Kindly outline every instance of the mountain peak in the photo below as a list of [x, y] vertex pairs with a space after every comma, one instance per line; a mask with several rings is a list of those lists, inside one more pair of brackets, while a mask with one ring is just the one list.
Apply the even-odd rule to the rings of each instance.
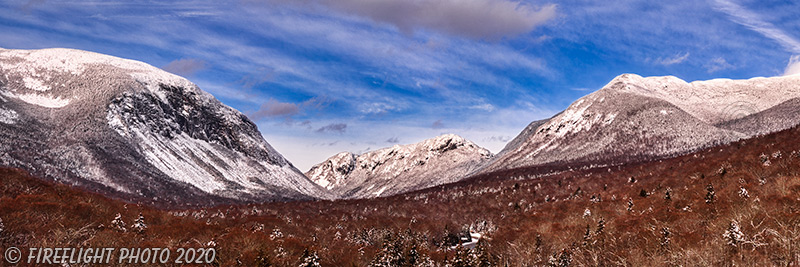
[[[254, 123], [241, 113], [225, 105], [186, 79], [141, 62], [79, 50], [58, 48], [37, 50], [0, 50], [0, 123], [0, 131], [13, 141], [0, 144], [0, 164], [38, 171], [40, 176], [59, 180], [130, 200], [177, 204], [185, 203], [204, 204], [237, 201], [256, 201], [326, 197], [328, 193], [309, 180], [266, 142]], [[28, 153], [14, 147], [27, 147], [37, 153]]]
[[354, 169], [356, 165], [356, 155], [350, 152], [341, 152], [327, 159], [323, 162], [312, 167], [306, 174], [309, 179], [319, 185], [329, 190], [344, 183], [346, 178]]
[[306, 174], [311, 180], [340, 196], [346, 198], [385, 196], [433, 186], [458, 180], [480, 163], [488, 159], [492, 156], [491, 152], [478, 146], [472, 142], [454, 134], [446, 134], [411, 144], [399, 145], [368, 152], [357, 156], [347, 152], [340, 153], [311, 168]]
[[568, 165], [572, 167], [588, 164], [615, 164], [678, 155], [713, 145], [730, 142], [760, 134], [775, 132], [798, 124], [797, 112], [800, 95], [800, 77], [794, 76], [763, 78], [755, 78], [744, 80], [718, 79], [688, 83], [674, 76], [644, 77], [634, 74], [624, 74], [615, 78], [603, 88], [577, 100], [565, 110], [545, 122], [532, 124], [535, 129], [527, 129], [508, 146], [482, 172], [513, 168], [548, 165]]
[[664, 96], [670, 95], [673, 96], [680, 97], [683, 89], [689, 84], [685, 81], [674, 76], [661, 76], [645, 77], [635, 74], [623, 74], [616, 77], [600, 90], [608, 90], [634, 93], [647, 96], [651, 96], [657, 94]]

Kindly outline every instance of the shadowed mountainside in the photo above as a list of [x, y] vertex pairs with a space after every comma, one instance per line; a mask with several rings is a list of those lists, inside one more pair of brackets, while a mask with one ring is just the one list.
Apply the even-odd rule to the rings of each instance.
[[162, 205], [208, 205], [246, 201], [265, 201], [323, 198], [330, 197], [327, 192], [309, 180], [266, 142], [254, 123], [241, 113], [225, 105], [187, 80], [141, 62], [83, 51], [66, 49], [10, 50], [2, 49], [0, 55], [0, 134], [3, 141], [0, 145], [0, 165], [26, 169], [39, 177], [85, 188], [124, 199]]

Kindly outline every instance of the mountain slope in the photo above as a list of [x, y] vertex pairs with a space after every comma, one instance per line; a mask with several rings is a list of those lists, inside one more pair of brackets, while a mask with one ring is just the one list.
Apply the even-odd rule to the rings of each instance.
[[564, 111], [543, 123], [533, 123], [477, 173], [486, 173], [506, 169], [536, 166], [556, 165], [573, 167], [611, 165], [655, 159], [683, 154], [703, 148], [789, 128], [800, 123], [800, 117], [796, 116], [798, 104], [796, 98], [800, 96], [800, 76], [796, 76], [735, 80], [721, 79], [688, 83], [672, 76], [644, 78], [630, 73], [616, 78], [600, 90], [578, 100]]
[[475, 169], [478, 165], [492, 157], [490, 152], [459, 136], [450, 134], [407, 145], [398, 145], [358, 155], [347, 152], [340, 153], [311, 168], [306, 174], [311, 180], [328, 189], [341, 198], [367, 198], [392, 195], [457, 181]]
[[68, 49], [8, 50], [0, 50], [0, 134], [4, 140], [0, 146], [0, 165], [27, 169], [36, 175], [131, 200], [171, 205], [211, 204], [229, 202], [316, 198], [328, 196], [327, 192], [313, 183], [287, 161], [264, 140], [254, 123], [239, 112], [223, 104], [187, 80], [143, 63], [89, 52]]

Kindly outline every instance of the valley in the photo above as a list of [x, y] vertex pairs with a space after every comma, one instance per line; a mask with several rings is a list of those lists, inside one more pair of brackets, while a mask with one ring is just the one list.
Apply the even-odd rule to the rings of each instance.
[[[800, 178], [800, 129], [793, 128], [776, 133], [740, 141], [674, 158], [619, 167], [568, 171], [535, 178], [525, 177], [532, 170], [520, 169], [492, 173], [490, 178], [470, 180], [384, 198], [218, 206], [213, 208], [164, 210], [111, 199], [65, 186], [41, 181], [15, 169], [3, 169], [2, 197], [0, 213], [5, 228], [0, 234], [0, 245], [55, 246], [213, 246], [220, 254], [214, 266], [296, 266], [314, 255], [322, 266], [376, 265], [407, 266], [450, 266], [631, 265], [797, 265], [800, 250], [792, 244], [798, 242]], [[117, 212], [128, 223], [141, 212], [148, 227], [143, 233], [115, 229], [109, 225]], [[461, 236], [479, 232], [482, 237], [473, 251], [458, 247]]]

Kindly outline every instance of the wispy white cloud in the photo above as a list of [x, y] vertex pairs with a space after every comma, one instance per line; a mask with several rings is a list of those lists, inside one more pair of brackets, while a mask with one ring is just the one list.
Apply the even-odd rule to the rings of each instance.
[[471, 109], [482, 110], [487, 112], [491, 112], [495, 110], [495, 109], [494, 105], [486, 103], [482, 104], [479, 104], [468, 107]]
[[707, 69], [708, 73], [712, 73], [717, 72], [722, 70], [731, 69], [735, 67], [729, 63], [725, 59], [721, 57], [716, 57], [718, 58], [714, 58], [705, 65]]
[[792, 55], [790, 59], [788, 64], [783, 74], [784, 76], [800, 74], [800, 55]]
[[753, 13], [734, 2], [726, 0], [717, 0], [715, 1], [717, 9], [726, 13], [732, 17], [733, 21], [761, 34], [777, 42], [787, 50], [793, 53], [800, 53], [800, 41], [789, 35], [772, 24], [763, 20], [759, 15]]
[[[729, 34], [743, 27], [731, 21], [727, 12], [709, 12], [715, 2], [683, 0], [669, 1], [623, 0], [619, 1], [571, 0], [560, 1], [557, 8], [538, 0], [531, 5], [509, 0], [382, 1], [361, 0], [365, 7], [352, 7], [357, 0], [282, 0], [314, 4], [314, 8], [296, 4], [264, 5], [262, 0], [248, 0], [231, 3], [206, 0], [184, 1], [49, 1], [22, 16], [17, 8], [0, 8], [1, 31], [0, 45], [29, 48], [62, 46], [85, 49], [145, 61], [160, 67], [179, 57], [206, 61], [209, 67], [192, 79], [204, 89], [239, 109], [251, 113], [261, 110], [265, 115], [259, 123], [268, 140], [293, 162], [316, 163], [337, 152], [378, 148], [394, 137], [410, 144], [445, 132], [457, 133], [496, 152], [532, 120], [541, 119], [565, 107], [574, 99], [598, 88], [621, 72], [661, 73], [667, 70], [694, 74], [698, 78], [729, 74], [734, 70], [763, 76], [764, 62], [785, 62], [787, 54], [779, 49], [762, 49], [774, 39]], [[457, 26], [444, 25], [445, 17], [420, 20], [434, 15], [412, 9], [416, 6], [449, 6]], [[465, 27], [472, 22], [459, 20], [471, 12], [483, 12], [493, 20], [483, 28]], [[333, 107], [314, 112], [304, 101], [323, 94]], [[397, 11], [408, 18], [374, 17], [392, 3], [411, 9]], [[783, 35], [772, 35], [791, 44], [793, 40], [781, 20], [768, 19], [784, 29]], [[532, 27], [520, 27], [519, 17], [544, 19]], [[330, 126], [324, 135], [314, 131], [335, 124], [346, 124], [342, 134]], [[500, 26], [497, 14], [508, 15], [514, 25]], [[306, 147], [308, 143], [333, 144], [320, 151]], [[474, 8], [498, 3], [505, 5], [495, 11]], [[276, 127], [286, 115], [298, 121]], [[665, 68], [659, 65], [680, 64], [681, 68]], [[11, 3], [21, 7], [26, 0]], [[499, 29], [495, 35], [484, 29]], [[271, 99], [276, 102], [261, 109]], [[552, 7], [552, 18], [545, 10]], [[414, 34], [402, 33], [401, 27]], [[474, 40], [500, 38], [495, 41]]]
[[399, 108], [389, 103], [381, 102], [372, 102], [370, 103], [363, 103], [359, 105], [359, 112], [366, 114], [384, 114], [388, 112], [393, 111]]
[[[303, 171], [339, 152], [346, 151], [361, 153], [389, 146], [395, 142], [405, 144], [415, 143], [443, 134], [450, 133], [457, 134], [495, 153], [499, 152], [510, 140], [532, 121], [549, 117], [555, 114], [555, 110], [537, 108], [529, 103], [519, 102], [510, 107], [497, 108], [494, 112], [467, 113], [460, 121], [429, 120], [435, 116], [427, 116], [427, 120], [417, 118], [404, 120], [391, 120], [369, 121], [354, 119], [349, 120], [327, 119], [319, 119], [308, 124], [313, 128], [291, 127], [274, 128], [263, 132], [267, 141]], [[341, 123], [347, 124], [346, 133], [327, 132], [332, 134], [320, 134], [313, 131], [322, 127]], [[263, 121], [259, 123], [263, 130], [269, 126], [268, 122]], [[334, 144], [330, 146], [313, 146], [313, 144]]]
[[500, 135], [502, 136], [491, 136], [483, 138], [482, 140], [486, 142], [500, 142], [504, 143], [509, 141], [513, 138], [510, 136], [504, 136]]
[[659, 64], [667, 66], [681, 63], [685, 61], [685, 60], [689, 58], [690, 54], [689, 52], [686, 52], [682, 54], [677, 54], [671, 57], [663, 58], [659, 58], [659, 59], [655, 61]]
[[[193, 8], [187, 8], [182, 3], [159, 5], [169, 15], [141, 18], [147, 14], [131, 17], [121, 10], [137, 7], [135, 3], [105, 4], [100, 8], [83, 3], [74, 6], [64, 3], [44, 7], [49, 14], [72, 10], [78, 17], [83, 11], [87, 16], [102, 14], [104, 21], [67, 20], [54, 24], [32, 18], [7, 15], [36, 26], [109, 41], [158, 48], [206, 62], [213, 62], [215, 69], [233, 73], [244, 73], [237, 83], [219, 84], [223, 86], [250, 88], [277, 85], [305, 95], [327, 94], [351, 103], [380, 102], [390, 87], [413, 91], [418, 95], [425, 94], [423, 98], [406, 95], [395, 95], [391, 105], [396, 108], [362, 109], [370, 113], [398, 110], [396, 101], [408, 105], [424, 103], [432, 95], [440, 106], [465, 105], [476, 102], [475, 90], [464, 90], [466, 83], [487, 88], [506, 88], [524, 96], [526, 89], [516, 81], [491, 69], [500, 68], [542, 75], [548, 71], [543, 61], [530, 54], [524, 54], [501, 43], [476, 42], [429, 33], [421, 33], [413, 37], [404, 36], [391, 29], [367, 23], [363, 19], [322, 14], [306, 14], [269, 8], [233, 5], [218, 5], [214, 8], [201, 8], [215, 4], [201, 1], [192, 3]], [[249, 27], [232, 29], [246, 33], [232, 35], [225, 31], [210, 30], [176, 14], [182, 12], [198, 12], [215, 17], [210, 23], [218, 22], [222, 25], [263, 25], [263, 27]], [[377, 90], [370, 85], [356, 83], [362, 71], [372, 69], [391, 77]], [[326, 54], [354, 60], [332, 68], [330, 62], [316, 60], [301, 51], [318, 51]], [[271, 40], [282, 45], [257, 45], [250, 38]], [[431, 95], [429, 91], [436, 82], [416, 86], [419, 80], [442, 81]], [[361, 108], [357, 103], [351, 107]]]

